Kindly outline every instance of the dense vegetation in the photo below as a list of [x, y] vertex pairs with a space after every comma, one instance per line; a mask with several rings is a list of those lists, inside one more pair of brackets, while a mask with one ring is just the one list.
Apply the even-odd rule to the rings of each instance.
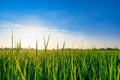
[[35, 50], [37, 51], [28, 49], [24, 50], [20, 50], [19, 48], [15, 50], [0, 50], [0, 80], [120, 80], [120, 51], [118, 50]]

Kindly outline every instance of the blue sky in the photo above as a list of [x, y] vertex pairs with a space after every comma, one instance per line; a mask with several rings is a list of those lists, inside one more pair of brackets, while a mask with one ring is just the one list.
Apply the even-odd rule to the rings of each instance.
[[[23, 26], [29, 28], [28, 25], [35, 25], [39, 27], [40, 26], [46, 26], [44, 27], [52, 30], [50, 32], [55, 29], [55, 30], [59, 31], [60, 30], [61, 35], [62, 33], [61, 31], [65, 32], [65, 35], [70, 36], [69, 38], [74, 38], [69, 35], [76, 36], [82, 36], [86, 37], [86, 38], [78, 40], [77, 42], [80, 42], [80, 40], [84, 40], [88, 39], [89, 43], [94, 44], [94, 40], [96, 43], [96, 47], [100, 44], [102, 43], [104, 46], [100, 46], [102, 47], [109, 44], [116, 45], [120, 46], [120, 35], [119, 37], [120, 31], [120, 1], [118, 0], [0, 0], [0, 28], [4, 35], [4, 29], [10, 29], [10, 24], [14, 24], [25, 25]], [[72, 41], [76, 41], [77, 40], [76, 38]], [[0, 37], [0, 38], [4, 38], [7, 39], [4, 37]], [[4, 42], [1, 42], [1, 46], [2, 44]], [[25, 32], [24, 35], [26, 34]]]

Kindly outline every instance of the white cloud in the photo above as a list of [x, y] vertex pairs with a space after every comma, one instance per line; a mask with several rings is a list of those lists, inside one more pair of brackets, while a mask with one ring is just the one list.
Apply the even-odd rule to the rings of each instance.
[[[73, 47], [70, 45], [74, 44], [78, 45], [76, 44], [85, 38], [84, 37], [83, 35], [79, 35], [79, 37], [72, 34], [65, 30], [51, 29], [47, 27], [43, 26], [29, 25], [13, 24], [5, 23], [7, 24], [2, 24], [3, 27], [4, 25], [8, 27], [9, 28], [0, 30], [0, 34], [1, 32], [2, 36], [0, 36], [0, 43], [1, 45], [10, 47], [11, 41], [11, 32], [12, 28], [13, 28], [14, 36], [14, 42], [18, 40], [22, 39], [22, 47], [28, 47], [29, 45], [34, 48], [35, 48], [36, 40], [37, 38], [39, 43], [39, 48], [43, 48], [44, 47], [44, 43], [43, 39], [45, 36], [46, 40], [48, 36], [50, 33], [50, 39], [49, 46], [47, 47], [51, 48], [49, 49], [56, 48], [57, 44], [57, 42], [59, 43], [59, 47], [61, 48], [64, 41], [66, 41], [66, 47]], [[12, 25], [13, 27], [11, 27]]]
[[[39, 47], [39, 49], [43, 49], [44, 47], [44, 43], [43, 39], [45, 36], [46, 40], [49, 34], [51, 35], [50, 38], [49, 44], [48, 48], [50, 49], [55, 48], [57, 47], [57, 43], [59, 44], [59, 48], [62, 48], [62, 46], [65, 40], [66, 44], [66, 47], [71, 48], [81, 48], [83, 43], [83, 48], [88, 48], [97, 47], [95, 48], [105, 47], [107, 45], [109, 47], [113, 47], [114, 45], [118, 45], [119, 48], [120, 46], [120, 42], [119, 38], [118, 40], [102, 38], [97, 37], [99, 38], [89, 37], [89, 36], [82, 33], [76, 33], [78, 32], [74, 33], [66, 30], [61, 30], [54, 27], [55, 28], [51, 28], [48, 26], [36, 24], [37, 25], [31, 24], [27, 24], [29, 23], [25, 24], [24, 22], [24, 24], [8, 22], [3, 22], [1, 23], [0, 24], [1, 28], [0, 29], [0, 46], [9, 47], [11, 47], [11, 31], [13, 27], [14, 35], [14, 44], [18, 39], [18, 42], [21, 38], [22, 40], [22, 47], [26, 48], [30, 46], [30, 47], [35, 48], [36, 44], [36, 39], [38, 39]], [[14, 45], [15, 47], [15, 44]]]

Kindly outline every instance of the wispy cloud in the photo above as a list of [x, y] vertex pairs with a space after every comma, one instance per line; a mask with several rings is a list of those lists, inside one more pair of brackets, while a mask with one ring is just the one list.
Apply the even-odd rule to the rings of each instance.
[[[84, 39], [84, 36], [82, 35], [80, 35], [76, 36], [71, 33], [67, 32], [69, 31], [56, 29], [51, 29], [45, 26], [41, 26], [37, 25], [39, 26], [31, 25], [26, 25], [6, 23], [7, 24], [2, 24], [2, 26], [4, 25], [8, 27], [7, 29], [1, 29], [0, 32], [2, 36], [0, 36], [0, 39], [1, 45], [8, 46], [6, 42], [6, 40], [9, 44], [10, 47], [11, 39], [10, 40], [11, 36], [11, 30], [13, 27], [14, 32], [14, 39], [15, 41], [20, 40], [20, 38], [22, 39], [22, 43], [23, 47], [28, 47], [30, 45], [35, 48], [36, 39], [38, 39], [40, 47], [41, 48], [43, 48], [43, 39], [45, 36], [47, 40], [47, 36], [50, 34], [51, 36], [49, 44], [49, 48], [56, 48], [58, 42], [59, 44], [59, 46], [62, 47], [63, 42], [66, 41], [66, 47], [72, 47], [71, 45], [75, 43], [76, 43], [75, 39], [76, 41], [77, 39], [77, 43]], [[11, 27], [9, 26], [13, 26]], [[79, 38], [77, 37], [79, 36]]]
[[[37, 25], [39, 26], [31, 25], [23, 25], [19, 24], [9, 23], [6, 22], [4, 25], [8, 27], [9, 28], [1, 29], [0, 30], [0, 35], [1, 33], [0, 40], [0, 44], [4, 46], [9, 47], [11, 46], [11, 28], [13, 28], [14, 32], [14, 44], [18, 39], [18, 42], [21, 38], [22, 40], [22, 47], [28, 47], [29, 45], [33, 48], [35, 48], [36, 40], [37, 38], [39, 42], [39, 46], [40, 50], [42, 48], [43, 50], [44, 46], [43, 41], [44, 36], [47, 40], [47, 38], [50, 33], [51, 36], [48, 48], [50, 49], [55, 48], [56, 48], [57, 44], [58, 43], [59, 43], [59, 47], [62, 48], [63, 42], [66, 41], [66, 47], [71, 48], [81, 48], [83, 43], [83, 47], [85, 48], [89, 48], [96, 47], [96, 48], [108, 46], [108, 47], [110, 46], [114, 47], [114, 45], [120, 45], [120, 44], [117, 44], [117, 42], [112, 42], [111, 44], [111, 40], [107, 40], [103, 41], [103, 39], [99, 40], [94, 38], [92, 39], [86, 35], [80, 33], [78, 34], [70, 32], [69, 32], [66, 30], [62, 30], [50, 28], [46, 26], [41, 26]], [[3, 24], [1, 25], [3, 26]], [[13, 27], [10, 27], [11, 26]]]
[[[0, 46], [9, 47], [11, 47], [11, 31], [13, 27], [14, 35], [14, 46], [16, 42], [16, 41], [22, 39], [22, 47], [28, 47], [29, 45], [33, 48], [35, 48], [36, 44], [36, 39], [38, 39], [39, 43], [39, 49], [44, 48], [44, 43], [43, 39], [45, 36], [46, 40], [49, 34], [51, 35], [49, 44], [48, 48], [50, 49], [58, 47], [57, 46], [57, 42], [58, 44], [61, 49], [64, 42], [65, 40], [66, 44], [66, 47], [71, 48], [82, 48], [82, 44], [83, 46], [83, 48], [90, 48], [94, 47], [98, 48], [103, 47], [113, 47], [117, 45], [120, 49], [120, 39], [113, 39], [103, 38], [98, 36], [98, 37], [91, 36], [85, 33], [82, 33], [82, 31], [77, 32], [73, 32], [69, 30], [61, 29], [54, 25], [55, 26], [51, 25], [54, 23], [50, 23], [41, 19], [40, 17], [37, 17], [33, 15], [27, 15], [22, 17], [18, 16], [14, 21], [6, 20], [0, 20]], [[62, 22], [65, 23], [67, 22], [65, 21], [69, 21], [69, 18], [67, 18], [67, 19]]]

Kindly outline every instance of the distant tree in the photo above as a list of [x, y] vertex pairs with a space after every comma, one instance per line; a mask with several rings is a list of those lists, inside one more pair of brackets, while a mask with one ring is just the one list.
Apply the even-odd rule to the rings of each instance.
[[6, 50], [10, 50], [10, 48], [6, 48], [8, 47], [4, 48]]
[[105, 48], [101, 48], [98, 50], [105, 50]]

